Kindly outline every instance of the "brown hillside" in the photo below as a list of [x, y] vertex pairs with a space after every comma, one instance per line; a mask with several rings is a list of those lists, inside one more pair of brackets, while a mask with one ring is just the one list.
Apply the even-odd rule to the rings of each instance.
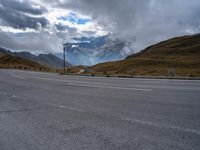
[[6, 68], [5, 69], [9, 68], [16, 69], [30, 70], [41, 71], [51, 71], [51, 69], [45, 66], [44, 66], [32, 61], [18, 57], [3, 53], [0, 53], [0, 68], [2, 69]]
[[111, 62], [99, 64], [92, 67], [90, 69], [93, 74], [99, 74], [122, 75], [143, 75], [164, 76], [168, 75], [169, 67], [175, 69], [176, 75], [181, 76], [200, 76], [200, 34], [190, 36], [184, 36], [171, 39], [154, 45], [149, 47], [142, 51], [136, 54], [131, 55], [122, 61]]
[[189, 59], [199, 60], [200, 52], [200, 34], [196, 34], [198, 35], [188, 36], [186, 36], [174, 38], [160, 43], [149, 47], [142, 51], [136, 54], [134, 54], [128, 57], [129, 58], [146, 58], [159, 59], [163, 59], [182, 60], [186, 58]]

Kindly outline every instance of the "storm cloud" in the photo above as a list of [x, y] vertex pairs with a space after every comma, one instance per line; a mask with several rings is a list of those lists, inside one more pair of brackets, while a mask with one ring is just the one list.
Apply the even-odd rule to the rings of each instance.
[[45, 18], [40, 16], [47, 12], [47, 10], [43, 7], [37, 4], [28, 2], [29, 1], [24, 2], [26, 1], [8, 0], [0, 0], [0, 14], [1, 24], [8, 26], [10, 26], [16, 28], [24, 28], [22, 29], [29, 28], [33, 28], [35, 29], [39, 27], [39, 26], [44, 27], [48, 25], [48, 20]]
[[36, 32], [20, 33], [4, 32], [0, 32], [0, 47], [4, 47], [14, 51], [22, 51], [24, 50], [29, 51], [35, 54], [46, 53], [54, 53], [55, 51], [62, 50], [62, 46], [61, 44], [62, 40], [56, 35], [49, 35], [49, 33], [50, 32], [42, 30], [44, 31]]
[[198, 33], [200, 30], [200, 0], [167, 0], [169, 1], [163, 0], [113, 0], [79, 0], [81, 1], [68, 0], [68, 1], [56, 3], [59, 6], [67, 9], [71, 9], [78, 12], [89, 15], [109, 32], [113, 33], [117, 33], [119, 37], [126, 40], [135, 39], [131, 47], [133, 51], [137, 51], [147, 46], [165, 39], [181, 35]]
[[[2, 45], [9, 48], [33, 51], [50, 52], [58, 52], [62, 51], [61, 44], [63, 39], [67, 39], [84, 36], [98, 36], [109, 33], [115, 38], [125, 41], [126, 45], [124, 48], [124, 53], [134, 53], [139, 51], [148, 46], [166, 39], [178, 36], [199, 33], [200, 31], [200, 0], [140, 0], [0, 0], [0, 26], [3, 26], [0, 32], [0, 46]], [[79, 20], [86, 19], [90, 21], [85, 24], [77, 24], [76, 22], [59, 18], [69, 18], [71, 14], [75, 14], [75, 19]], [[19, 34], [11, 31], [3, 30], [6, 27], [11, 27], [15, 29], [22, 29]], [[12, 47], [8, 42], [7, 45], [5, 39], [13, 41]], [[32, 29], [35, 31], [26, 32], [28, 27], [28, 29]], [[23, 43], [19, 40], [24, 40], [24, 43]], [[33, 38], [34, 42], [30, 43]], [[28, 47], [25, 43], [28, 43]]]

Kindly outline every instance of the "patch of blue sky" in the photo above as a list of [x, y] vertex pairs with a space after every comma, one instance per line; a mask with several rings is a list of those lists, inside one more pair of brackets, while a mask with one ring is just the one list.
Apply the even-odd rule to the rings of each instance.
[[67, 16], [63, 16], [58, 18], [58, 19], [66, 21], [70, 21], [70, 22], [82, 25], [84, 25], [92, 20], [88, 19], [89, 18], [79, 18], [75, 13], [71, 13]]

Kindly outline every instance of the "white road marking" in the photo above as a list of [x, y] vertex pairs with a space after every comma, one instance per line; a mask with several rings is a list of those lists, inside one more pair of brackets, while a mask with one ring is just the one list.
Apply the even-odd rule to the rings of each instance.
[[60, 79], [48, 78], [34, 77], [30, 77], [28, 78], [37, 79], [51, 81], [65, 82], [69, 83], [68, 82], [78, 83], [89, 84], [106, 84], [107, 83], [99, 83], [95, 82], [95, 83], [94, 82], [80, 81], [70, 80], [64, 79]]
[[67, 108], [64, 106], [52, 103], [47, 103], [48, 105], [55, 106], [61, 108]]
[[[35, 77], [30, 77], [30, 78], [43, 80], [54, 81], [67, 82], [68, 85], [73, 86], [91, 87], [100, 88], [114, 89], [123, 90], [141, 91], [142, 91], [152, 92], [152, 89], [148, 89], [136, 88], [132, 88], [120, 87], [110, 86], [106, 86], [109, 84], [105, 83], [101, 83], [97, 82], [99, 83], [95, 82], [95, 83], [93, 82], [79, 81], [60, 79], [47, 78]], [[99, 85], [90, 85], [92, 84], [101, 84]], [[83, 84], [80, 84], [81, 83]]]
[[12, 77], [23, 79], [25, 79], [25, 77], [15, 75]]
[[65, 108], [73, 111], [81, 112], [85, 112], [85, 110], [77, 108], [71, 107], [67, 107]]
[[150, 126], [160, 128], [164, 128], [176, 130], [183, 132], [189, 133], [191, 134], [195, 134], [199, 136], [200, 136], [200, 131], [197, 130], [184, 128], [176, 126], [164, 125], [160, 125], [162, 124], [155, 123], [148, 121], [144, 121], [136, 119], [124, 118], [120, 119], [124, 121], [129, 121], [129, 122], [141, 124]]
[[61, 108], [62, 109], [67, 109], [73, 111], [81, 112], [85, 112], [85, 110], [73, 107], [69, 107], [65, 106], [52, 103], [46, 103], [49, 105]]
[[[118, 84], [111, 84], [101, 82], [97, 82], [91, 81], [92, 82], [84, 81], [77, 81], [73, 79], [74, 80], [64, 79], [60, 79], [50, 78], [34, 77], [28, 77], [28, 78], [44, 80], [50, 81], [54, 81], [61, 82], [77, 84], [78, 87], [78, 84], [82, 84], [81, 85], [85, 84], [85, 87], [89, 87], [88, 85], [92, 85], [90, 87], [96, 87], [96, 85], [101, 86], [109, 87], [111, 85], [114, 87], [116, 87], [114, 86]], [[192, 90], [196, 90], [200, 91], [199, 90], [198, 88], [190, 88], [181, 86], [179, 87], [175, 87], [169, 86], [171, 87], [165, 86], [157, 85], [159, 86], [152, 85], [151, 88], [168, 89], [185, 90], [189, 89]], [[141, 91], [153, 91], [152, 89], [148, 89], [148, 87], [144, 88], [146, 87], [143, 88], [144, 85], [137, 85], [135, 84], [130, 86], [136, 86], [134, 87], [130, 87], [128, 88], [124, 87], [124, 90], [133, 89], [138, 89]], [[157, 79], [144, 79], [147, 80], [159, 80]], [[183, 82], [188, 80], [180, 80], [183, 81]], [[132, 79], [133, 82], [136, 79]], [[93, 78], [95, 78], [94, 76]], [[173, 81], [175, 81], [174, 79]], [[141, 88], [142, 90], [140, 90]]]
[[[184, 128], [176, 126], [164, 125], [163, 125], [156, 123], [148, 121], [145, 121], [137, 119], [123, 118], [120, 119], [123, 121], [127, 121], [132, 123], [143, 124], [141, 125], [146, 125], [158, 128], [163, 128], [175, 130], [188, 133], [192, 134], [196, 134], [196, 135], [200, 136], [200, 131], [192, 129]], [[85, 112], [85, 110], [77, 108], [71, 107], [69, 107], [65, 106], [52, 103], [46, 103], [49, 105], [61, 108], [62, 109], [67, 109], [73, 111], [81, 112]]]
[[122, 87], [108, 86], [95, 85], [83, 84], [69, 83], [68, 84], [68, 85], [73, 86], [78, 86], [87, 87], [102, 88], [112, 89], [125, 90], [137, 91], [141, 91], [152, 92], [152, 89], [145, 89], [131, 88]]

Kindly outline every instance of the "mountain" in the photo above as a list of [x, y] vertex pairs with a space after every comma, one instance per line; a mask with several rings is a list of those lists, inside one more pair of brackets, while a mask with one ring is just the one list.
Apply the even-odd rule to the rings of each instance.
[[[33, 61], [37, 62], [38, 63], [52, 68], [56, 68], [58, 69], [63, 67], [63, 60], [56, 56], [51, 54], [41, 54], [37, 56], [32, 54], [29, 52], [13, 52], [13, 55], [16, 56], [27, 59]], [[67, 62], [66, 63], [66, 67], [71, 67], [72, 65]]]
[[4, 48], [0, 48], [0, 68], [7, 68], [22, 69], [27, 70], [44, 71], [52, 71], [52, 69], [40, 64], [30, 60], [26, 59], [13, 55], [13, 53], [12, 52], [5, 49]]
[[[20, 58], [24, 60], [24, 59], [26, 60], [30, 60], [28, 61], [34, 62], [43, 66], [45, 66], [49, 68], [59, 69], [63, 67], [63, 60], [56, 56], [52, 54], [41, 54], [37, 56], [32, 54], [29, 52], [12, 52], [3, 48], [0, 48], [0, 51], [1, 55], [5, 55], [12, 56], [16, 58]], [[66, 62], [66, 67], [72, 67], [72, 65], [70, 63]]]
[[186, 60], [193, 61], [199, 61], [200, 59], [200, 34], [196, 34], [196, 35], [189, 36], [185, 36], [173, 38], [166, 41], [161, 42], [157, 44], [151, 46], [136, 54], [131, 55], [127, 57], [127, 59], [136, 58], [147, 58], [157, 60], [165, 60], [184, 61], [188, 61]]
[[109, 61], [114, 61], [118, 60], [123, 59], [127, 56], [124, 52], [123, 54], [123, 49], [125, 45], [125, 43], [117, 39], [112, 39], [109, 34], [108, 36], [94, 37], [89, 37], [91, 38], [84, 37], [78, 38], [74, 38], [72, 42], [63, 44], [67, 47], [66, 55], [67, 59], [71, 64], [76, 65], [86, 65], [90, 66], [96, 64]]
[[179, 76], [200, 76], [200, 33], [195, 35], [178, 37], [164, 41], [149, 47], [136, 54], [130, 55], [125, 59], [121, 61], [109, 62], [99, 64], [91, 67], [87, 69], [93, 74], [99, 74], [122, 75], [146, 75], [155, 75], [164, 76], [169, 75], [170, 70], [174, 70], [175, 74]]
[[[63, 62], [64, 64], [63, 60], [56, 56], [52, 54], [40, 54], [38, 57], [38, 62], [47, 66], [53, 66], [55, 68], [62, 68], [63, 66]], [[72, 65], [70, 63], [66, 62], [66, 67], [72, 67]]]

